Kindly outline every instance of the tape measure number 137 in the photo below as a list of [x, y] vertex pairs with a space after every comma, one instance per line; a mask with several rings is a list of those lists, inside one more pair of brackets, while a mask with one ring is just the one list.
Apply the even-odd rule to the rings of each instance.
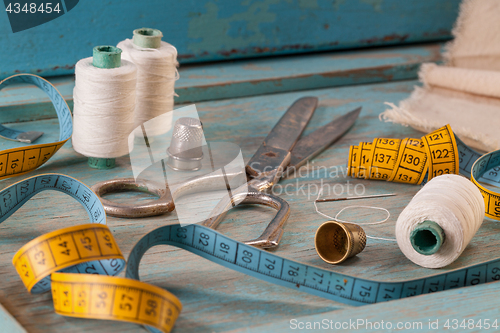
[[465, 145], [453, 132], [450, 126], [446, 125], [429, 134], [425, 135], [421, 139], [409, 138], [401, 139], [377, 138], [370, 142], [360, 142], [358, 146], [351, 146], [349, 151], [348, 166], [348, 175], [359, 178], [384, 180], [412, 184], [422, 184], [434, 177], [446, 174], [461, 174], [470, 178], [482, 193], [485, 202], [486, 216], [496, 220], [500, 220], [500, 194], [483, 186], [487, 184], [500, 188], [500, 151], [496, 151], [482, 155]]

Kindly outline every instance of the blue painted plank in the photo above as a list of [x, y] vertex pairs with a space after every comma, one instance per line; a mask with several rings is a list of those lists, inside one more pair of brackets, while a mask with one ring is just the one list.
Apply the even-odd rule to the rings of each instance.
[[396, 47], [367, 50], [363, 52], [355, 51], [322, 53], [318, 54], [251, 60], [235, 62], [209, 64], [202, 66], [189, 66], [180, 68], [181, 77], [176, 86], [176, 91], [179, 96], [175, 103], [195, 102], [209, 100], [250, 96], [282, 92], [380, 82], [413, 79], [418, 76], [418, 69], [423, 62], [436, 62], [441, 60], [440, 52], [441, 44], [431, 44], [421, 46]]
[[115, 45], [120, 41], [131, 37], [134, 29], [146, 26], [162, 30], [166, 40], [178, 48], [180, 63], [220, 60], [307, 52], [449, 39], [452, 26], [457, 16], [459, 0], [352, 0], [348, 1], [342, 0], [200, 0], [178, 1], [150, 0], [139, 1], [133, 0], [112, 1], [92, 0], [82, 0], [74, 8], [57, 19], [36, 27], [13, 34], [5, 12], [0, 13], [0, 58], [2, 62], [0, 78], [19, 72], [29, 72], [47, 76], [73, 73], [75, 63], [80, 59], [91, 56], [93, 46], [106, 44]]
[[[318, 54], [292, 56], [281, 58], [256, 59], [198, 65], [180, 66], [180, 80], [176, 82], [176, 93], [180, 96], [175, 98], [175, 104], [194, 103], [202, 101], [241, 97], [291, 91], [399, 80], [416, 78], [421, 63], [439, 61], [441, 44], [372, 49], [361, 53], [352, 51], [322, 53]], [[55, 117], [55, 112], [49, 100], [43, 92], [37, 88], [24, 85], [8, 87], [0, 92], [0, 119], [5, 123], [51, 118]], [[50, 78], [52, 82], [72, 108], [73, 98], [74, 76]]]

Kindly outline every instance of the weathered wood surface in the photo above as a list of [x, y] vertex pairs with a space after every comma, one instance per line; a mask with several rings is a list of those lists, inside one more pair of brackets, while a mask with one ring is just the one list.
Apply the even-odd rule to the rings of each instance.
[[[301, 176], [282, 180], [281, 185], [291, 184], [281, 197], [289, 202], [292, 210], [280, 245], [274, 252], [282, 256], [335, 271], [371, 279], [394, 281], [421, 277], [489, 260], [498, 256], [500, 224], [486, 221], [460, 258], [448, 267], [438, 270], [425, 269], [415, 265], [405, 258], [395, 243], [370, 240], [362, 253], [338, 266], [327, 265], [316, 255], [313, 242], [315, 230], [325, 219], [315, 213], [312, 201], [317, 195], [318, 184], [338, 185], [336, 194], [343, 185], [345, 195], [357, 185], [358, 193], [372, 194], [397, 192], [399, 196], [366, 200], [359, 204], [387, 207], [392, 215], [387, 224], [365, 227], [367, 234], [392, 237], [397, 217], [420, 187], [386, 182], [353, 179], [343, 176], [349, 145], [379, 137], [420, 137], [422, 133], [398, 125], [380, 122], [377, 115], [385, 109], [383, 102], [397, 102], [410, 94], [416, 81], [396, 82], [333, 88], [197, 103], [208, 141], [230, 141], [241, 146], [245, 162], [251, 157], [264, 138], [291, 103], [299, 97], [318, 96], [320, 103], [306, 133], [359, 106], [364, 108], [354, 127], [331, 148], [319, 155]], [[289, 327], [289, 319], [307, 316], [324, 317], [330, 319], [368, 317], [389, 320], [419, 318], [474, 317], [481, 309], [488, 310], [483, 316], [498, 315], [495, 292], [500, 288], [498, 284], [448, 291], [380, 305], [352, 307], [268, 283], [219, 266], [186, 251], [166, 246], [158, 246], [149, 251], [143, 259], [140, 272], [142, 280], [169, 290], [179, 297], [185, 307], [173, 331], [178, 332], [219, 332], [240, 331], [261, 332], [286, 331]], [[0, 226], [0, 272], [3, 282], [0, 286], [0, 302], [30, 332], [136, 332], [142, 330], [135, 324], [68, 318], [54, 314], [50, 294], [29, 296], [11, 263], [13, 255], [23, 244], [44, 233], [63, 227], [87, 222], [86, 212], [69, 197], [57, 192], [43, 192], [35, 197]], [[91, 170], [86, 164], [86, 158], [74, 152], [68, 142], [46, 165], [30, 175], [52, 172], [64, 173], [91, 185], [106, 179], [132, 176], [128, 156], [117, 159], [118, 168], [102, 171]], [[219, 230], [233, 239], [244, 240], [258, 236], [275, 211], [265, 208], [248, 206], [232, 210]], [[140, 219], [124, 219], [108, 217], [108, 224], [125, 256], [144, 234], [158, 227], [176, 220], [173, 213], [165, 216]], [[57, 136], [58, 124], [54, 119], [8, 125], [17, 128], [42, 130], [48, 134], [41, 141], [51, 141]], [[371, 211], [354, 209], [342, 216], [346, 219], [360, 222], [377, 219], [383, 216]], [[324, 213], [333, 214], [353, 202], [320, 204]], [[147, 196], [140, 194], [119, 194], [111, 197], [124, 202], [132, 202]], [[2, 188], [25, 177], [17, 177], [2, 181]], [[0, 150], [11, 147], [17, 143], [0, 141]]]
[[[500, 325], [500, 312], [498, 308], [498, 294], [500, 290], [500, 283], [488, 283], [488, 284], [465, 288], [460, 291], [451, 292], [447, 291], [396, 301], [379, 304], [369, 305], [358, 308], [348, 308], [341, 310], [301, 317], [292, 317], [288, 319], [261, 325], [256, 325], [246, 328], [233, 330], [232, 333], [259, 333], [264, 332], [283, 333], [292, 331], [291, 328], [296, 327], [295, 331], [301, 331], [297, 327], [323, 327], [324, 331], [333, 330], [325, 325], [344, 325], [344, 329], [334, 330], [343, 332], [395, 332], [399, 331], [408, 332], [441, 332], [446, 331], [445, 324], [456, 327], [448, 331], [463, 332], [497, 332]], [[474, 321], [474, 326], [467, 327], [469, 319]], [[489, 329], [485, 328], [484, 322], [490, 324]], [[406, 329], [397, 329], [397, 324], [402, 328], [407, 324]], [[464, 319], [466, 328], [460, 327]], [[491, 326], [496, 320], [497, 328]], [[389, 322], [393, 329], [387, 329]], [[293, 318], [298, 321], [289, 322]], [[457, 319], [457, 324], [453, 321]], [[480, 325], [476, 326], [480, 320]]]
[[[176, 104], [265, 94], [318, 88], [400, 80], [416, 78], [421, 63], [440, 61], [441, 44], [373, 49], [362, 52], [342, 52], [295, 56], [280, 58], [258, 59], [202, 65], [180, 66], [180, 78], [176, 83], [175, 91], [179, 96], [175, 98]], [[55, 115], [53, 106], [46, 94], [35, 86], [23, 85], [12, 85], [0, 91], [0, 106], [1, 122], [6, 123], [53, 118]], [[50, 79], [72, 108], [73, 100], [74, 75]]]
[[249, 60], [229, 63], [217, 63], [200, 66], [188, 66], [180, 69], [181, 78], [176, 85], [176, 91], [179, 95], [175, 102], [181, 103], [249, 96], [282, 92], [315, 89], [329, 87], [413, 79], [417, 77], [420, 65], [425, 62], [437, 62], [441, 60], [440, 50], [441, 44], [371, 49], [363, 52], [355, 51], [324, 53], [311, 55]]
[[56, 19], [39, 26], [13, 34], [6, 13], [2, 13], [0, 21], [0, 79], [16, 73], [28, 72], [47, 76], [71, 74], [77, 61], [92, 55], [92, 47], [99, 45], [115, 45], [127, 38], [132, 38], [132, 31], [137, 28], [148, 27], [160, 29], [164, 35], [164, 40], [177, 47], [181, 63], [220, 60], [371, 46], [442, 40], [450, 39], [452, 26], [457, 16], [460, 0], [334, 0], [246, 0], [242, 1], [226, 0], [167, 1], [163, 0], [123, 0], [119, 1], [81, 0], [73, 9]]

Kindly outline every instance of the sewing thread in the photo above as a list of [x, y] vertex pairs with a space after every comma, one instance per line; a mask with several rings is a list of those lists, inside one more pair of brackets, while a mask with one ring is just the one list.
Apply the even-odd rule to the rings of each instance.
[[[343, 208], [333, 217], [324, 213], [320, 211], [317, 205], [317, 201], [320, 197], [323, 191], [323, 187], [319, 189], [317, 199], [313, 203], [317, 213], [322, 216], [340, 223], [348, 223], [355, 224], [360, 226], [365, 225], [376, 225], [385, 223], [390, 217], [390, 213], [387, 209], [382, 207], [366, 206], [358, 205], [348, 206]], [[342, 220], [339, 217], [342, 212], [348, 209], [352, 209], [355, 208], [365, 208], [369, 209], [385, 211], [387, 215], [383, 220], [372, 222], [357, 222]], [[365, 236], [370, 239], [389, 241], [394, 242], [397, 240], [393, 238], [389, 238], [367, 235]]]
[[[450, 174], [437, 177], [430, 180], [413, 198], [399, 216], [396, 225], [396, 239], [401, 250], [409, 260], [423, 267], [430, 268], [439, 268], [449, 265], [459, 257], [471, 240], [481, 225], [484, 218], [485, 207], [483, 198], [478, 188], [471, 182], [463, 176]], [[444, 233], [444, 240], [433, 254], [420, 254], [415, 247], [416, 238], [415, 231], [424, 223], [436, 223]], [[430, 238], [430, 242], [424, 239], [424, 246], [430, 247], [434, 246], [432, 240], [436, 241], [436, 236], [429, 232], [424, 230]]]
[[[137, 91], [136, 106], [134, 114], [135, 120], [135, 128], [152, 119], [173, 109], [174, 103], [174, 94], [175, 82], [179, 77], [177, 69], [178, 64], [177, 59], [177, 51], [175, 47], [168, 43], [162, 41], [160, 48], [143, 48], [136, 45], [129, 38], [119, 43], [117, 47], [123, 50], [122, 58], [133, 62], [137, 68]], [[148, 124], [148, 135], [159, 135], [165, 133], [170, 130], [171, 123], [157, 122]], [[137, 131], [136, 136], [142, 136], [142, 131]]]
[[137, 74], [136, 65], [123, 59], [119, 68], [106, 69], [94, 67], [92, 63], [93, 57], [88, 57], [77, 62], [75, 69], [75, 87], [73, 92], [74, 100], [74, 130], [72, 140], [73, 148], [78, 152], [88, 157], [105, 158], [114, 158], [128, 154], [128, 136], [133, 129], [134, 121], [134, 112], [136, 100], [136, 86]]

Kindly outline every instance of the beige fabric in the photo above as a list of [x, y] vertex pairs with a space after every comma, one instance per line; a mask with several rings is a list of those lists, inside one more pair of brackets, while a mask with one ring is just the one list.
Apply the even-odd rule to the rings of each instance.
[[423, 88], [416, 87], [412, 95], [397, 105], [385, 103], [392, 107], [380, 115], [381, 119], [409, 126], [425, 132], [429, 132], [449, 123], [454, 131], [468, 144], [477, 149], [488, 151], [500, 149], [500, 0], [466, 0], [462, 3], [460, 14], [453, 31], [455, 39], [446, 46], [446, 51], [444, 55], [445, 65], [423, 64], [419, 73], [420, 79], [424, 84]]
[[444, 56], [448, 65], [456, 67], [476, 69], [495, 70], [500, 71], [500, 1], [496, 0], [464, 0], [461, 5], [459, 18], [457, 19], [453, 33], [455, 37], [454, 41], [447, 45]]

